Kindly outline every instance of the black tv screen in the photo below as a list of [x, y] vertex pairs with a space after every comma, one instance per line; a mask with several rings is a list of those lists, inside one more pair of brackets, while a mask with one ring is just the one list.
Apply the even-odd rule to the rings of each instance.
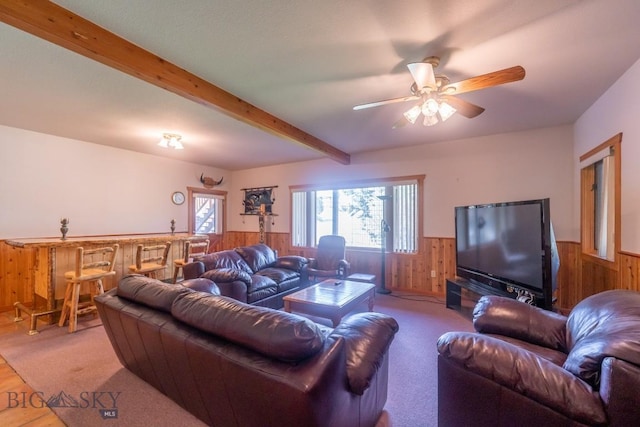
[[541, 297], [550, 299], [553, 286], [552, 251], [552, 235], [549, 214], [549, 199], [522, 201], [455, 207], [457, 275], [494, 287], [514, 286], [535, 292]]

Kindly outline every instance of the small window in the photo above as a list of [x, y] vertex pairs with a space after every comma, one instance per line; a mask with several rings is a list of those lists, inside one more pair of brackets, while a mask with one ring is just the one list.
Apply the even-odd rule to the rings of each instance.
[[226, 192], [215, 190], [188, 188], [189, 228], [190, 233], [195, 234], [222, 234], [224, 229], [224, 208], [226, 196]]
[[620, 174], [621, 154], [620, 150], [621, 134], [619, 134], [582, 156], [580, 160], [583, 165], [581, 171], [581, 219], [582, 253], [608, 261], [614, 262], [620, 247], [619, 225], [620, 221]]

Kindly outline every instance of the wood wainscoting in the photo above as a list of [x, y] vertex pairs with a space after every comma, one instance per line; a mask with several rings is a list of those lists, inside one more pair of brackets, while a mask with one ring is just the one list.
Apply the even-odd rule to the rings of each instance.
[[[445, 299], [445, 279], [455, 277], [455, 240], [451, 238], [425, 237], [420, 242], [418, 253], [410, 254], [390, 253], [386, 255], [386, 287], [392, 290], [439, 297]], [[586, 297], [594, 293], [610, 289], [629, 289], [639, 291], [638, 277], [640, 273], [640, 255], [622, 252], [619, 257], [619, 270], [612, 272], [600, 271], [597, 265], [584, 263], [581, 258], [579, 242], [557, 242], [561, 263], [558, 279], [557, 301], [556, 306], [561, 309], [569, 309]], [[10, 247], [0, 241], [0, 310], [4, 311], [12, 309], [14, 301], [29, 301], [33, 291], [29, 284], [33, 283], [34, 265], [36, 258], [33, 250]], [[351, 264], [351, 272], [374, 274], [379, 285], [382, 258], [379, 250], [347, 250], [347, 258]], [[211, 249], [215, 251], [254, 244], [259, 241], [259, 232], [228, 232], [221, 236], [212, 236]], [[266, 233], [265, 243], [276, 250], [279, 255], [298, 255], [310, 257], [315, 256], [315, 248], [290, 247], [290, 233]]]
[[[557, 298], [556, 307], [563, 311], [569, 310], [584, 298], [598, 292], [613, 289], [627, 289], [640, 291], [639, 277], [640, 273], [640, 254], [620, 253], [620, 268], [613, 274], [597, 265], [584, 262], [581, 257], [580, 243], [560, 240], [557, 244], [561, 264], [557, 279], [558, 285], [555, 297]], [[445, 298], [445, 279], [455, 277], [455, 238], [425, 237], [420, 242], [418, 254], [404, 254], [390, 253], [386, 255], [386, 288], [393, 290]], [[351, 271], [376, 275], [376, 281], [378, 285], [381, 268], [381, 251], [347, 250], [347, 258], [351, 264]], [[265, 243], [277, 250], [280, 255], [297, 255], [312, 257], [316, 253], [314, 248], [290, 247], [290, 237], [288, 233], [267, 233]], [[229, 248], [256, 243], [259, 239], [258, 233], [246, 232], [230, 232], [225, 235], [223, 246]]]

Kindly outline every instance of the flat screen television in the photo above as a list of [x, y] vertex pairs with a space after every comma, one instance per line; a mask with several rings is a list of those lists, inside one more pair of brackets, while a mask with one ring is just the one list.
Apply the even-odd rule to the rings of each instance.
[[559, 266], [559, 260], [550, 217], [550, 200], [542, 199], [455, 207], [456, 247], [456, 274], [486, 287], [500, 291], [496, 293], [509, 293], [521, 300], [532, 299], [531, 303], [546, 309], [552, 309], [552, 298]]

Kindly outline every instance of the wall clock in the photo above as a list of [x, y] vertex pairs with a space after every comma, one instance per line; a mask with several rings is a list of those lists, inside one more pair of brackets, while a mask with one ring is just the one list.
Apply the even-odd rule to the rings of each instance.
[[183, 204], [185, 200], [185, 194], [179, 191], [177, 191], [173, 193], [171, 197], [174, 204], [179, 205]]

